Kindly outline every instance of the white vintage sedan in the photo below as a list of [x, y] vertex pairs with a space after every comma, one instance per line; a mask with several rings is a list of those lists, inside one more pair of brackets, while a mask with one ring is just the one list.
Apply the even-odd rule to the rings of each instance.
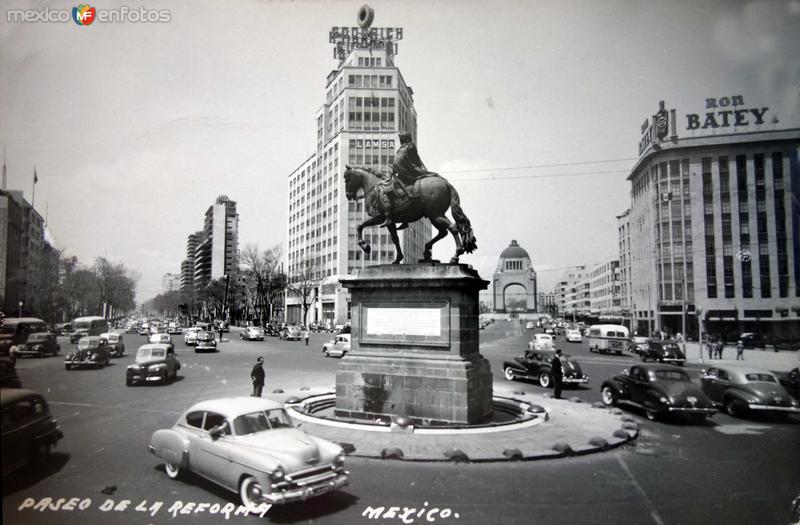
[[344, 470], [344, 451], [339, 445], [310, 435], [294, 427], [282, 404], [270, 400], [253, 397], [241, 397], [202, 401], [188, 409], [171, 429], [156, 430], [147, 450], [164, 460], [166, 473], [170, 478], [177, 479], [183, 470], [191, 471], [239, 494], [242, 504], [251, 509], [266, 504], [276, 504], [308, 499], [340, 488], [348, 483], [348, 472]]
[[325, 357], [335, 356], [336, 357], [344, 357], [351, 349], [351, 343], [350, 334], [340, 334], [330, 341], [324, 344], [322, 352]]

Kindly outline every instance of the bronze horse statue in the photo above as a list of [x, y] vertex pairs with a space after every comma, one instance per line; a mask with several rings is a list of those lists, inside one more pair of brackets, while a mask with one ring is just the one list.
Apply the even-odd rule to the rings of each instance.
[[[459, 256], [465, 253], [471, 253], [478, 247], [469, 221], [460, 206], [460, 198], [455, 188], [445, 179], [435, 174], [419, 178], [408, 187], [405, 204], [398, 206], [387, 206], [383, 194], [392, 183], [388, 176], [368, 169], [347, 166], [344, 175], [346, 196], [348, 200], [364, 199], [366, 212], [371, 217], [357, 226], [358, 244], [364, 252], [370, 253], [371, 247], [362, 239], [362, 232], [365, 227], [386, 223], [397, 254], [393, 264], [399, 264], [404, 257], [398, 238], [396, 223], [410, 223], [427, 217], [438, 232], [432, 239], [425, 244], [423, 261], [431, 261], [431, 246], [451, 232], [455, 240], [456, 252], [450, 263], [458, 263]], [[444, 215], [450, 207], [455, 224]], [[358, 196], [359, 189], [363, 193]]]

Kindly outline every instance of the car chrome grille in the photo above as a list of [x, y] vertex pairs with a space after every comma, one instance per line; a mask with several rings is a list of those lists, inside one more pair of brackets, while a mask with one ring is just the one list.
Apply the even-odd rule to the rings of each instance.
[[337, 473], [332, 464], [325, 464], [316, 466], [285, 475], [285, 480], [289, 483], [290, 487], [303, 487], [325, 481], [336, 477]]

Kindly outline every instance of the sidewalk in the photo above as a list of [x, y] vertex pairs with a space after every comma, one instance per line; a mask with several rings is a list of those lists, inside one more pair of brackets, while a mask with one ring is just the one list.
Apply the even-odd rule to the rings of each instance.
[[771, 349], [762, 350], [750, 349], [745, 349], [743, 353], [744, 361], [736, 361], [736, 346], [726, 345], [723, 350], [723, 359], [709, 359], [707, 351], [703, 352], [702, 361], [700, 357], [700, 351], [698, 342], [686, 342], [686, 351], [687, 364], [705, 367], [720, 365], [743, 364], [754, 367], [773, 371], [786, 372], [798, 366], [798, 361], [800, 357], [800, 352], [794, 351], [775, 351]]

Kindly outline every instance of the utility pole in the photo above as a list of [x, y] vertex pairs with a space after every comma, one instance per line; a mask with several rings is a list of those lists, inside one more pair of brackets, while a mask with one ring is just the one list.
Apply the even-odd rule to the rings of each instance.
[[702, 308], [696, 305], [695, 308], [695, 313], [697, 317], [698, 325], [698, 331], [699, 353], [699, 361], [701, 364], [704, 362], [703, 357], [703, 327], [702, 312]]
[[682, 288], [682, 343], [684, 356], [686, 356], [686, 327], [687, 305], [686, 300], [687, 286], [686, 279], [682, 278], [681, 282]]

